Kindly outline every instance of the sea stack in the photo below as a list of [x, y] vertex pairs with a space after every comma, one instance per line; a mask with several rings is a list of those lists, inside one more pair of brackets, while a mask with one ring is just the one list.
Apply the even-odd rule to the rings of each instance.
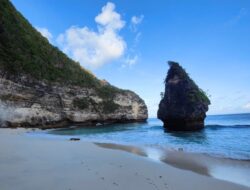
[[157, 117], [164, 122], [164, 129], [172, 131], [192, 131], [199, 130], [204, 128], [204, 122], [210, 101], [205, 92], [199, 88], [182, 67], [177, 62], [169, 61], [168, 63], [170, 67], [165, 80], [165, 92], [160, 102]]

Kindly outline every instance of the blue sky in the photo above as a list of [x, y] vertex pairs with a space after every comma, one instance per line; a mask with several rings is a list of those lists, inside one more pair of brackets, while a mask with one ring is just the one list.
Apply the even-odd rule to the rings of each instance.
[[93, 72], [98, 78], [107, 80], [112, 84], [121, 88], [130, 89], [139, 94], [148, 105], [150, 118], [156, 116], [160, 96], [160, 92], [164, 90], [163, 82], [168, 68], [166, 61], [171, 60], [179, 62], [202, 89], [208, 92], [211, 97], [211, 105], [208, 114], [238, 113], [250, 112], [250, 0], [244, 0], [178, 0], [157, 0], [153, 1], [133, 0], [120, 1], [86, 0], [35, 0], [11, 0], [17, 9], [45, 36], [49, 39], [51, 43], [57, 46], [71, 57]]

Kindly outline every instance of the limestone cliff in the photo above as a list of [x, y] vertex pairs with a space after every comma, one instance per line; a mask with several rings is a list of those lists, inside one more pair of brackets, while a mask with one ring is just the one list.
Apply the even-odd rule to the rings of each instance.
[[143, 100], [136, 94], [130, 91], [121, 91], [116, 93], [109, 98], [103, 97], [96, 89], [90, 88], [84, 88], [77, 86], [63, 86], [59, 84], [47, 85], [49, 84], [37, 82], [38, 83], [29, 83], [30, 79], [26, 83], [23, 81], [18, 83], [1, 77], [0, 82], [0, 118], [2, 126], [17, 127], [39, 127], [44, 128], [62, 126], [69, 123], [92, 124], [118, 122], [126, 122], [145, 121], [147, 118], [147, 109]]
[[159, 105], [158, 114], [158, 118], [162, 120], [165, 128], [169, 130], [181, 131], [189, 131], [201, 129], [204, 127], [204, 122], [210, 101], [206, 95], [195, 83], [188, 75], [182, 67], [178, 63], [169, 61], [170, 68], [168, 72], [167, 76], [165, 80], [165, 92], [163, 97]]
[[73, 61], [55, 47], [50, 44], [47, 39], [41, 36], [31, 25], [14, 7], [9, 0], [0, 0], [0, 126], [18, 126], [27, 127], [31, 126], [38, 127], [50, 127], [61, 126], [68, 123], [73, 123], [90, 124], [116, 122], [125, 122], [144, 121], [148, 118], [147, 108], [143, 100], [133, 92], [120, 89], [111, 85], [107, 82], [99, 80], [89, 71], [81, 67], [79, 63]]

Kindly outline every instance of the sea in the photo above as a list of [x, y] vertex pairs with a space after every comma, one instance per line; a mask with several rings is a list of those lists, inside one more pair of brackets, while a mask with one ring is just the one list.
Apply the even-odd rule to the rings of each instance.
[[56, 129], [43, 131], [41, 135], [50, 138], [64, 138], [66, 139], [74, 137], [81, 138], [81, 140], [86, 141], [105, 143], [110, 143], [139, 146], [156, 147], [163, 148], [167, 147], [171, 149], [183, 150], [189, 152], [201, 153], [208, 154], [213, 156], [236, 159], [243, 160], [250, 160], [250, 114], [231, 114], [229, 115], [208, 115], [205, 121], [205, 127], [203, 130], [194, 132], [165, 132], [161, 121], [155, 118], [148, 119], [146, 123], [113, 124], [91, 127], [70, 126], [70, 128]]

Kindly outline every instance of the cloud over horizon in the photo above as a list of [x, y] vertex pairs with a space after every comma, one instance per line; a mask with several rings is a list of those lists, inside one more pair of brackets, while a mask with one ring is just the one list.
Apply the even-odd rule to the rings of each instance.
[[109, 2], [104, 6], [103, 6], [100, 14], [95, 17], [95, 21], [99, 30], [95, 31], [85, 26], [84, 27], [72, 26], [63, 33], [59, 35], [57, 39], [57, 43], [62, 47], [63, 51], [73, 58], [74, 60], [79, 61], [82, 66], [86, 66], [94, 68], [97, 68], [105, 64], [120, 58], [122, 55], [123, 57], [127, 45], [124, 39], [119, 35], [119, 31], [125, 26], [125, 21], [123, 21], [120, 14], [115, 11], [115, 4]]
[[246, 103], [243, 107], [244, 108], [250, 110], [250, 102]]

